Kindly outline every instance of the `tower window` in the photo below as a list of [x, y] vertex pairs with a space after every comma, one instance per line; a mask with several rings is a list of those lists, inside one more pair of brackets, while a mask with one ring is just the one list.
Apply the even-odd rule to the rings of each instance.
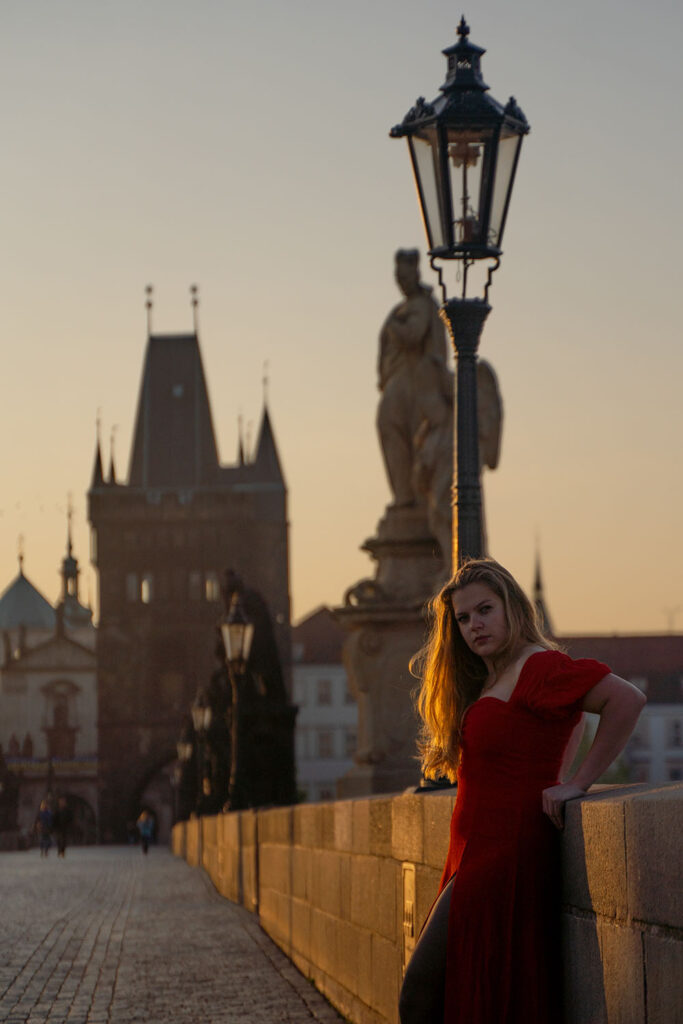
[[212, 602], [216, 602], [220, 600], [220, 586], [217, 574], [213, 571], [206, 572], [205, 581], [205, 596], [207, 601]]
[[130, 602], [136, 602], [139, 596], [138, 587], [138, 577], [136, 573], [128, 573], [126, 577], [126, 599]]
[[140, 598], [143, 604], [149, 604], [153, 598], [153, 577], [151, 573], [146, 573], [142, 578], [140, 590]]

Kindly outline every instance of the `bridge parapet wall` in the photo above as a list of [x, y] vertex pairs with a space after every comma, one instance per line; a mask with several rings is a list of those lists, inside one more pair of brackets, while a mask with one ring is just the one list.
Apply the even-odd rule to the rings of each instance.
[[[403, 794], [220, 815], [175, 825], [173, 851], [195, 866], [202, 865], [221, 894], [257, 914], [265, 931], [341, 1012], [355, 1024], [397, 1024], [397, 1001], [403, 964], [435, 895], [447, 849], [453, 791], [424, 794]], [[569, 806], [563, 844], [565, 967], [567, 982], [566, 1024], [683, 1024], [683, 783], [658, 788], [606, 787]]]

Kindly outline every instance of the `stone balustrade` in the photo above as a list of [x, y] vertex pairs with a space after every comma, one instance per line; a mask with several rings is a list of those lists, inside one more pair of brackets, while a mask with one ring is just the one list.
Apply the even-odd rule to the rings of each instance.
[[[177, 824], [173, 832], [173, 852], [206, 871], [220, 893], [257, 914], [265, 931], [348, 1019], [359, 1024], [396, 1024], [398, 991], [403, 967], [436, 892], [446, 852], [454, 791], [377, 797], [228, 814]], [[569, 805], [563, 843], [565, 966], [567, 981], [566, 1024], [683, 1024], [683, 783], [660, 787], [604, 787]]]

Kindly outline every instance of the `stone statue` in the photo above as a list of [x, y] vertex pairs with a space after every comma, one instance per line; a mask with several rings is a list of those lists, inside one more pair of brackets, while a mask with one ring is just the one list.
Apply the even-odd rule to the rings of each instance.
[[387, 475], [394, 498], [394, 507], [410, 506], [424, 499], [416, 492], [414, 482], [415, 442], [418, 432], [440, 428], [452, 415], [453, 378], [447, 367], [447, 345], [443, 326], [430, 288], [420, 283], [418, 250], [398, 250], [395, 256], [397, 283], [405, 299], [391, 310], [380, 332], [378, 370], [381, 395], [377, 417], [377, 424]]

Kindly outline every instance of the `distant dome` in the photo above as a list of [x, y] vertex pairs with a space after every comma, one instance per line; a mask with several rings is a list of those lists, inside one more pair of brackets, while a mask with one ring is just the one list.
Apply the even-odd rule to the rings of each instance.
[[0, 629], [13, 629], [23, 625], [28, 628], [34, 627], [55, 628], [56, 616], [54, 608], [29, 581], [21, 571], [15, 579], [0, 596]]

